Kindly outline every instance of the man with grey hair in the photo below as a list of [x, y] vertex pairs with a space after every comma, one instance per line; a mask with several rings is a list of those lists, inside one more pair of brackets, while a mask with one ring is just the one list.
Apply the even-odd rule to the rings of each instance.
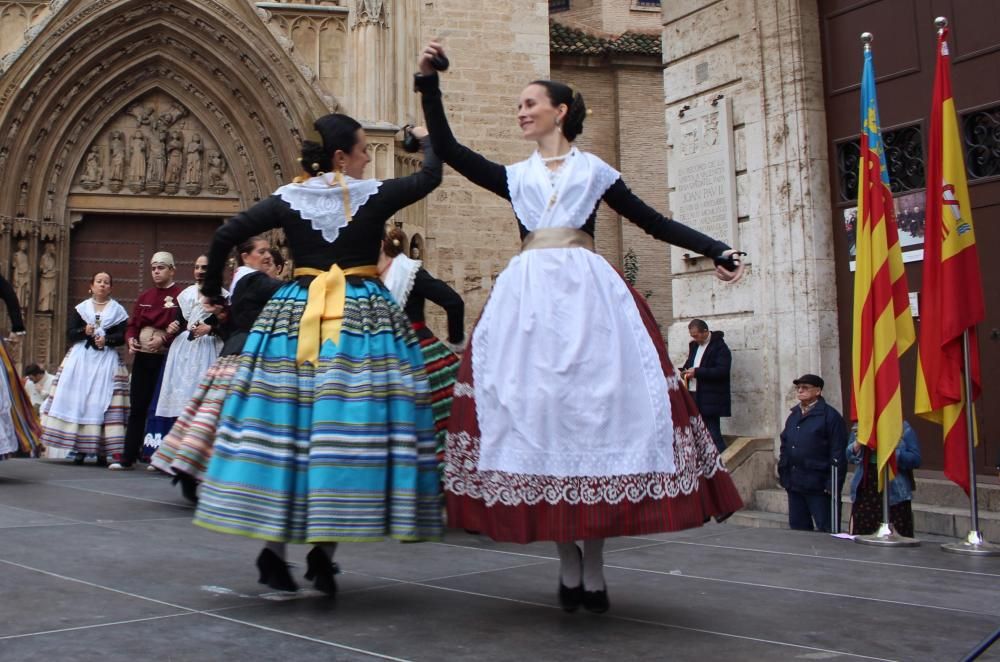
[[154, 396], [159, 376], [167, 350], [173, 338], [167, 328], [177, 319], [178, 307], [178, 297], [184, 288], [174, 282], [175, 265], [173, 256], [170, 252], [161, 251], [154, 254], [150, 262], [151, 276], [154, 286], [141, 294], [137, 299], [126, 330], [126, 343], [133, 360], [130, 388], [130, 411], [125, 435], [124, 450], [121, 460], [110, 465], [109, 469], [118, 471], [131, 469], [138, 458], [144, 439], [147, 414]]
[[730, 374], [732, 361], [731, 352], [724, 340], [724, 331], [710, 331], [706, 322], [700, 319], [694, 319], [689, 323], [688, 328], [692, 341], [689, 346], [689, 355], [682, 368], [681, 373], [718, 450], [721, 454], [725, 449], [725, 443], [721, 431], [721, 417], [731, 416], [731, 403]]

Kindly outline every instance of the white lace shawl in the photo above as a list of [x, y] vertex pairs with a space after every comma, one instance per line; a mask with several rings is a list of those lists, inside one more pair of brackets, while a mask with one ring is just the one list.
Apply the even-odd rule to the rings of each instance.
[[403, 253], [391, 259], [390, 265], [382, 275], [382, 279], [386, 287], [391, 293], [400, 307], [404, 307], [414, 284], [416, 276], [422, 265], [421, 261], [410, 258]]
[[94, 337], [101, 337], [105, 335], [105, 330], [115, 326], [128, 319], [128, 313], [116, 300], [112, 299], [108, 300], [101, 314], [101, 322], [99, 326], [96, 325], [97, 314], [92, 297], [88, 298], [77, 305], [75, 309], [86, 324], [95, 325]]
[[579, 228], [583, 226], [599, 200], [611, 185], [620, 178], [620, 173], [595, 155], [578, 150], [574, 145], [554, 180], [537, 150], [526, 160], [507, 166], [507, 180], [512, 206], [517, 217], [528, 231], [544, 228], [562, 227]]
[[[321, 232], [324, 239], [332, 244], [337, 239], [339, 232], [349, 222], [344, 210], [343, 188], [334, 181], [334, 173], [325, 173], [300, 183], [291, 183], [278, 188], [274, 194], [278, 196], [304, 219], [310, 221], [313, 229]], [[376, 179], [357, 179], [345, 177], [350, 199], [350, 217], [354, 217], [358, 211], [379, 188], [383, 182]]]

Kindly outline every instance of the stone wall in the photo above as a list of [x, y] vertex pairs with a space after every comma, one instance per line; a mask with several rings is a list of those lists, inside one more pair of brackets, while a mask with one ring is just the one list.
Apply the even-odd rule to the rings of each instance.
[[[549, 65], [547, 3], [530, 0], [500, 0], [488, 3], [470, 3], [465, 0], [436, 0], [424, 3], [422, 17], [423, 43], [435, 36], [443, 38], [453, 67], [441, 77], [445, 106], [454, 132], [460, 141], [498, 163], [513, 163], [530, 155], [534, 145], [522, 141], [516, 122], [516, 106], [519, 93], [530, 80], [548, 77]], [[437, 276], [452, 284], [466, 300], [467, 329], [476, 320], [496, 277], [520, 246], [517, 228], [509, 203], [465, 180], [447, 167], [443, 184], [428, 198], [426, 226], [423, 230], [428, 268]], [[436, 307], [428, 306], [431, 327], [441, 331], [446, 326]]]
[[[661, 28], [660, 7], [641, 6], [636, 0], [571, 0], [569, 9], [553, 14], [553, 18], [567, 24], [616, 35], [629, 31], [655, 32]], [[674, 0], [667, 0], [666, 4], [671, 4]]]
[[[594, 153], [619, 170], [628, 186], [648, 204], [663, 213], [667, 213], [666, 166], [665, 142], [666, 130], [663, 112], [659, 104], [649, 104], [649, 95], [663, 83], [658, 63], [651, 58], [613, 58], [605, 59], [559, 56], [552, 60], [552, 78], [572, 84], [584, 96], [591, 114], [586, 120], [584, 131], [575, 143], [581, 148]], [[596, 248], [615, 268], [624, 269], [623, 257], [630, 249], [635, 253], [639, 268], [636, 288], [646, 296], [657, 320], [665, 328], [672, 320], [669, 246], [650, 237], [632, 223], [624, 221], [607, 206], [601, 204], [596, 223]]]
[[777, 3], [695, 0], [663, 4], [664, 90], [669, 138], [667, 159], [677, 158], [676, 118], [684, 106], [701, 107], [721, 94], [731, 101], [735, 144], [739, 247], [749, 252], [749, 270], [742, 283], [730, 287], [713, 278], [709, 261], [675, 261], [673, 285], [675, 322], [669, 332], [671, 359], [682, 361], [687, 347], [687, 319], [702, 316], [712, 328], [724, 330], [733, 354], [733, 418], [723, 420], [724, 434], [776, 436], [792, 402], [792, 379], [805, 372], [819, 373], [826, 379], [828, 400], [841, 409], [838, 332], [825, 119], [818, 18], [815, 0], [783, 0]]

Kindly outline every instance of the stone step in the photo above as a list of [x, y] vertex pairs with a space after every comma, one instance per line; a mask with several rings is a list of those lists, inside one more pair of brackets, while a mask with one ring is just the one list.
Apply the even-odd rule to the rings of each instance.
[[[913, 495], [913, 501], [939, 506], [969, 509], [969, 498], [966, 494], [957, 484], [945, 479], [929, 479], [917, 478], [917, 488]], [[977, 483], [977, 490], [978, 508], [980, 513], [987, 512], [1000, 513], [1000, 485]]]
[[[969, 498], [961, 488], [950, 480], [917, 477], [917, 488], [913, 495], [913, 501], [938, 506], [961, 508], [969, 509]], [[1000, 512], [1000, 485], [996, 484], [977, 482], [977, 494], [979, 511]], [[844, 494], [849, 495], [853, 473], [849, 473], [845, 481]]]
[[[929, 533], [956, 538], [964, 538], [970, 529], [970, 515], [967, 503], [960, 507], [923, 503], [915, 500], [912, 504], [914, 520], [914, 528], [916, 533]], [[756, 490], [754, 494], [754, 510], [741, 511], [742, 519], [762, 519], [768, 524], [745, 524], [749, 526], [774, 526], [773, 522], [780, 522], [783, 529], [787, 526], [787, 494], [782, 488]], [[979, 531], [988, 542], [1000, 542], [1000, 512], [989, 511], [980, 509], [979, 516]], [[845, 531], [849, 520], [851, 499], [846, 495], [842, 500], [842, 527]]]

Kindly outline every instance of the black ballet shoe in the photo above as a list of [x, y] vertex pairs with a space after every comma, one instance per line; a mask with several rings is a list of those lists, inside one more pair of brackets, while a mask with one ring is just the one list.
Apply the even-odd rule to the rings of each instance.
[[607, 588], [599, 591], [583, 591], [582, 602], [585, 609], [593, 613], [605, 613], [610, 608], [610, 604], [607, 593]]
[[198, 481], [186, 473], [177, 473], [174, 477], [173, 484], [179, 484], [183, 497], [194, 505], [198, 505], [198, 495], [197, 493]]
[[275, 590], [290, 592], [296, 592], [299, 588], [292, 578], [288, 568], [288, 564], [270, 549], [264, 548], [257, 559], [256, 564], [260, 573], [259, 582]]
[[[560, 605], [565, 612], [570, 613], [575, 612], [584, 601], [584, 592], [582, 583], [577, 586], [572, 588], [565, 586], [560, 577], [558, 596]], [[582, 550], [577, 546], [576, 548], [578, 553], [582, 572]]]
[[568, 613], [574, 613], [583, 603], [585, 598], [582, 584], [573, 588], [566, 587], [560, 580], [558, 596], [560, 605], [563, 610]]
[[320, 547], [314, 547], [308, 554], [306, 558], [307, 564], [306, 580], [313, 581], [316, 589], [332, 597], [336, 594], [337, 588], [334, 576], [339, 572], [339, 566], [332, 561]]

